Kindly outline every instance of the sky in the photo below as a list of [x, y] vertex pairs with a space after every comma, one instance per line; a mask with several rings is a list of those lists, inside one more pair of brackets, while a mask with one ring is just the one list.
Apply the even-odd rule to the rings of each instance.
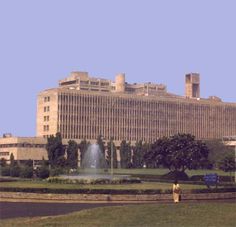
[[235, 27], [236, 17], [236, 1], [230, 0], [110, 0], [0, 0], [0, 137], [4, 133], [11, 133], [16, 136], [36, 136], [36, 106], [37, 94], [44, 89], [58, 87], [58, 81], [68, 76], [71, 71], [87, 71], [91, 76], [114, 80], [116, 73], [126, 73], [126, 82], [133, 83], [149, 82], [166, 84], [169, 92], [184, 96], [184, 77], [186, 73], [193, 72], [201, 73], [201, 97], [206, 98], [213, 95], [218, 97], [227, 102], [236, 102], [235, 84], [236, 80], [236, 31]]

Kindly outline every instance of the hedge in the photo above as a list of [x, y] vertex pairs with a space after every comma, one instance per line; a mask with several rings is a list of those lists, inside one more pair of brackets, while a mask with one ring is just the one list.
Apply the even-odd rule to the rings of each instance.
[[[141, 179], [142, 181], [159, 182], [173, 182], [173, 179], [166, 176], [163, 177], [163, 175], [154, 175], [136, 174], [131, 176], [136, 177], [137, 177]], [[204, 181], [204, 175], [194, 175], [188, 178], [190, 179], [187, 180], [179, 180], [179, 182], [189, 183], [194, 184], [205, 184]], [[219, 179], [220, 184], [224, 185], [224, 183], [230, 182], [234, 181], [234, 177], [226, 176], [221, 176], [220, 174]]]
[[141, 180], [138, 178], [119, 178], [107, 179], [105, 178], [89, 179], [90, 178], [86, 179], [87, 178], [81, 179], [75, 179], [56, 177], [50, 177], [46, 180], [51, 183], [69, 184], [124, 184], [137, 183], [141, 183]]
[[[45, 194], [49, 193], [54, 194], [115, 194], [127, 194], [129, 195], [146, 194], [152, 195], [157, 194], [171, 194], [172, 190], [169, 189], [165, 190], [157, 189], [153, 190], [149, 189], [143, 190], [131, 189], [127, 190], [107, 189], [62, 189], [42, 188], [27, 188], [7, 187], [1, 187], [0, 190], [2, 192], [15, 192], [36, 193], [40, 193]], [[186, 190], [183, 192], [188, 193], [194, 194], [205, 193], [221, 193], [232, 192], [236, 192], [236, 187], [231, 187], [233, 188], [224, 188], [204, 189], [198, 189]]]

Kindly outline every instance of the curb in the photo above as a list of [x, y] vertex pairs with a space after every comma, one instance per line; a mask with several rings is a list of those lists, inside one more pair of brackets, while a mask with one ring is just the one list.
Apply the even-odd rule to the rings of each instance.
[[[149, 203], [168, 202], [172, 202], [172, 194], [140, 195], [120, 195], [98, 194], [46, 194], [32, 193], [10, 192], [5, 192], [0, 194], [0, 202], [29, 202], [56, 203]], [[210, 193], [188, 194], [182, 194], [182, 201], [188, 201], [211, 200], [231, 200], [236, 202], [236, 192], [231, 192], [227, 193]]]

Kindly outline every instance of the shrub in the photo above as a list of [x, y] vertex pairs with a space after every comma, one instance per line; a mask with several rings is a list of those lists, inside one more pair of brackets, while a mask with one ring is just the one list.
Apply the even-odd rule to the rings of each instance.
[[63, 169], [61, 168], [54, 168], [50, 170], [50, 176], [57, 176], [64, 173]]
[[190, 181], [202, 181], [203, 183], [204, 179], [204, 175], [194, 175], [190, 177]]
[[57, 177], [56, 176], [54, 177], [50, 177], [46, 180], [51, 183], [69, 184], [122, 184], [137, 183], [141, 183], [141, 180], [138, 178], [127, 178], [121, 179], [117, 178], [111, 179], [102, 178], [94, 179], [87, 178], [81, 179], [73, 179]]
[[[126, 194], [132, 195], [143, 194], [171, 194], [173, 190], [169, 189], [165, 190], [157, 189], [154, 190], [150, 189], [145, 190], [145, 189], [141, 190], [131, 189], [126, 189], [122, 190], [116, 189], [91, 189], [87, 188], [73, 189], [53, 188], [28, 188], [14, 187], [16, 188], [10, 187], [0, 187], [0, 191], [3, 192], [23, 192], [38, 193], [69, 194], [113, 194], [111, 195], [119, 194], [117, 195]], [[234, 187], [230, 187], [232, 188], [228, 188], [208, 189], [194, 189], [188, 191], [191, 193], [221, 193], [232, 192], [236, 192], [236, 188]]]
[[[189, 180], [192, 181], [204, 182], [204, 175], [194, 175], [190, 177]], [[234, 180], [234, 177], [226, 176], [221, 176], [220, 174], [219, 179], [219, 181], [220, 183], [225, 182], [230, 182]]]
[[13, 165], [15, 166], [11, 166], [10, 169], [10, 176], [13, 177], [19, 177], [20, 173], [20, 167], [17, 165]]
[[36, 174], [38, 175], [36, 176], [42, 179], [48, 178], [50, 174], [49, 169], [47, 166], [44, 165], [38, 168]]
[[166, 174], [161, 177], [162, 179], [175, 180], [187, 180], [189, 179], [188, 175], [184, 172], [176, 171], [172, 171]]
[[1, 170], [1, 176], [10, 176], [10, 167], [8, 166], [4, 166], [6, 167], [2, 167]]
[[24, 166], [20, 168], [20, 177], [25, 178], [32, 178], [33, 176], [33, 168], [29, 166]]

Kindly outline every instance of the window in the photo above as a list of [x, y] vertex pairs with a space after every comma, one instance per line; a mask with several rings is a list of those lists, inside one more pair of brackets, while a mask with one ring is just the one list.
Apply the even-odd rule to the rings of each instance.
[[47, 97], [44, 97], [44, 102], [49, 102], [50, 101], [50, 97], [49, 96], [45, 96]]
[[47, 107], [45, 105], [44, 110], [45, 113], [47, 111]]
[[47, 107], [47, 111], [50, 111], [50, 107], [48, 105]]
[[101, 82], [101, 86], [109, 86], [109, 83], [107, 82]]
[[44, 122], [49, 121], [49, 116], [44, 116], [44, 121], [46, 121]]
[[99, 82], [97, 81], [91, 81], [90, 84], [93, 85], [99, 85]]
[[9, 156], [9, 152], [0, 152], [0, 156]]
[[82, 85], [86, 85], [90, 82], [88, 81], [80, 81], [80, 84]]
[[49, 131], [49, 125], [44, 125], [43, 127], [43, 131]]

